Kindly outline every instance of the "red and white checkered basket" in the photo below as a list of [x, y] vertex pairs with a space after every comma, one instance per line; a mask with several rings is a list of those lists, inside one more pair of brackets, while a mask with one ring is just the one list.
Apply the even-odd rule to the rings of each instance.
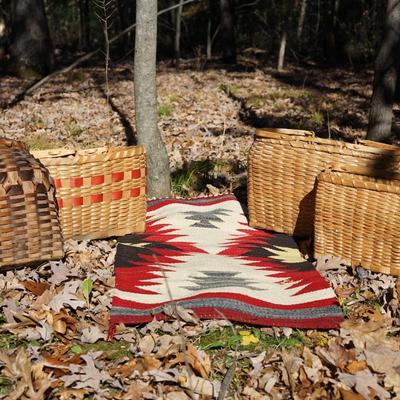
[[95, 239], [123, 235], [135, 232], [143, 232], [145, 228], [146, 200], [146, 157], [144, 148], [140, 146], [110, 148], [106, 147], [83, 150], [70, 150], [62, 149], [35, 151], [31, 153], [46, 166], [55, 182], [57, 200], [59, 208], [61, 228], [65, 239]]

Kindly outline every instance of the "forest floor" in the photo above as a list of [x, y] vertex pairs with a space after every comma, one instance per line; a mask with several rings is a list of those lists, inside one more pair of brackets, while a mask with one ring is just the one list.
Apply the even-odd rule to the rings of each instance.
[[[334, 289], [346, 318], [338, 330], [308, 330], [246, 326], [222, 320], [200, 321], [184, 314], [168, 322], [156, 321], [137, 327], [118, 326], [115, 341], [106, 341], [111, 298], [108, 291], [114, 286], [113, 267], [116, 245], [115, 240], [67, 242], [65, 260], [7, 272], [0, 279], [1, 302], [0, 341], [0, 397], [11, 399], [191, 399], [343, 399], [347, 400], [400, 398], [400, 311], [399, 307], [400, 279], [391, 276], [348, 267], [334, 259], [319, 260], [318, 267]], [[245, 196], [246, 160], [256, 127], [266, 126], [310, 129], [321, 135], [350, 140], [363, 137], [366, 131], [372, 74], [335, 69], [289, 68], [282, 74], [268, 68], [246, 68], [239, 70], [182, 68], [179, 72], [165, 64], [159, 64], [158, 78], [160, 127], [169, 152], [175, 194], [182, 196], [219, 193], [235, 190]], [[79, 68], [55, 78], [11, 107], [5, 108], [30, 82], [3, 76], [0, 81], [0, 136], [23, 140], [33, 149], [65, 146], [82, 147], [135, 143], [132, 64], [118, 64], [111, 69], [108, 102], [102, 67]], [[189, 388], [187, 376], [193, 376], [198, 386]]]

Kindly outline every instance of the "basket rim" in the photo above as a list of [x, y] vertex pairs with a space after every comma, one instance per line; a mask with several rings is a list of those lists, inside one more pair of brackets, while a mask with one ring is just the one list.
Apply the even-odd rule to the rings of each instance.
[[[376, 153], [380, 154], [384, 153], [388, 154], [392, 153], [400, 156], [400, 146], [377, 142], [369, 140], [357, 140], [353, 143], [325, 138], [316, 137], [314, 132], [294, 129], [278, 128], [264, 128], [256, 130], [255, 139], [257, 141], [261, 141], [264, 139], [270, 140], [274, 143], [280, 143], [283, 145], [288, 145], [293, 147], [312, 146], [315, 144], [322, 145], [331, 148], [362, 151], [366, 153]], [[325, 150], [322, 146], [319, 147], [320, 152]], [[332, 151], [327, 149], [326, 151]]]
[[292, 138], [296, 137], [315, 137], [315, 133], [312, 131], [299, 129], [289, 128], [260, 128], [256, 129], [255, 137], [265, 138], [274, 137], [277, 135], [279, 135], [285, 138], [288, 138], [288, 136], [292, 136]]
[[400, 174], [393, 174], [392, 176], [386, 171], [379, 170], [368, 175], [361, 173], [346, 171], [330, 170], [332, 171], [324, 171], [317, 175], [317, 179], [318, 185], [320, 182], [360, 189], [397, 194], [400, 194]]
[[98, 161], [106, 161], [115, 159], [128, 158], [134, 156], [145, 155], [146, 151], [144, 145], [136, 145], [134, 146], [118, 146], [114, 147], [110, 146], [105, 146], [87, 149], [79, 149], [61, 148], [42, 150], [31, 151], [32, 155], [42, 161], [45, 161], [45, 166], [54, 165], [70, 165], [78, 163], [80, 164], [91, 163]]

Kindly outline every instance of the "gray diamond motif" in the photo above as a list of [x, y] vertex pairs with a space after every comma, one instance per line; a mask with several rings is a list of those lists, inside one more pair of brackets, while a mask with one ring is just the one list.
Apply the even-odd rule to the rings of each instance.
[[213, 225], [212, 222], [224, 222], [219, 216], [225, 216], [229, 215], [230, 211], [222, 208], [221, 208], [210, 211], [206, 211], [202, 212], [198, 211], [188, 211], [183, 213], [189, 216], [184, 219], [196, 221], [196, 222], [190, 226], [192, 227], [207, 228], [218, 229], [217, 226]]
[[260, 290], [262, 289], [252, 286], [256, 282], [248, 279], [236, 277], [240, 273], [234, 272], [221, 272], [205, 271], [201, 271], [205, 276], [203, 277], [192, 277], [191, 280], [194, 286], [186, 286], [183, 288], [193, 291], [205, 290], [212, 289], [228, 287], [234, 287], [247, 288], [253, 290]]

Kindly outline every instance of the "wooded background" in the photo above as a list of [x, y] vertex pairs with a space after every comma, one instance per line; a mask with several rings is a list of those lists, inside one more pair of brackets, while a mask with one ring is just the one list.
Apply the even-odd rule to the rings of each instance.
[[[159, 0], [158, 5], [157, 48], [158, 60], [171, 58], [178, 69], [186, 59], [197, 59], [198, 69], [213, 65], [233, 65], [245, 61], [276, 65], [279, 71], [283, 70], [286, 63], [323, 67], [327, 66], [348, 67], [355, 69], [375, 68], [374, 90], [371, 102], [368, 138], [387, 142], [393, 135], [392, 131], [393, 103], [397, 100], [400, 45], [400, 0], [245, 0]], [[85, 54], [97, 49], [104, 50], [107, 67], [110, 61], [115, 62], [133, 56], [135, 39], [136, 1], [126, 0], [1, 0], [0, 31], [0, 50], [1, 70], [27, 78], [43, 76]]]
[[[254, 52], [262, 59], [269, 62], [277, 60], [282, 40], [287, 39], [286, 59], [295, 62], [312, 62], [363, 67], [375, 59], [376, 51], [383, 34], [386, 10], [385, 0], [244, 0], [200, 0], [187, 5], [181, 10], [177, 8], [161, 16], [158, 21], [158, 53], [161, 58], [174, 57], [177, 49], [176, 42], [177, 26], [181, 25], [179, 53], [183, 57], [208, 57], [225, 55], [227, 62], [232, 54]], [[0, 33], [3, 62], [9, 45], [16, 40], [14, 27], [18, 29], [18, 15], [22, 10], [16, 8], [17, 4], [32, 4], [30, 11], [30, 24], [43, 23], [38, 12], [31, 12], [44, 6], [50, 31], [51, 40], [57, 56], [90, 50], [102, 45], [104, 41], [103, 27], [99, 20], [105, 9], [109, 20], [109, 36], [113, 37], [135, 22], [135, 1], [129, 0], [1, 0], [2, 19]], [[112, 45], [112, 56], [123, 57], [132, 52], [134, 43], [134, 30]], [[158, 5], [159, 10], [175, 5], [180, 0], [159, 0]]]

